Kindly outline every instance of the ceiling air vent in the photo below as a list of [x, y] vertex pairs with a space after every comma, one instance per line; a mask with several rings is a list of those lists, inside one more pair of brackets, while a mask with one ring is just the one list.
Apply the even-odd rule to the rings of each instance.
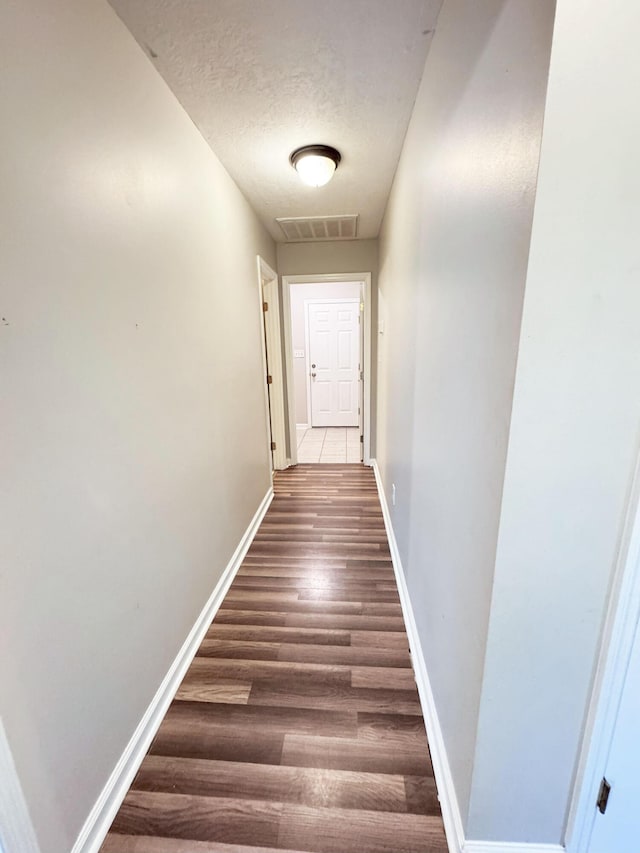
[[357, 238], [357, 225], [358, 215], [350, 215], [285, 218], [276, 218], [288, 242], [299, 242], [337, 240], [349, 240]]

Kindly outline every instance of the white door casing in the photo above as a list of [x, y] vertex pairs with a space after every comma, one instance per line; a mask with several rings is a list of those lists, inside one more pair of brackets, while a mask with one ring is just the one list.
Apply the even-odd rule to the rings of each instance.
[[596, 809], [589, 847], [589, 853], [637, 853], [640, 836], [640, 812], [638, 808], [640, 801], [640, 635], [636, 624], [635, 636], [608, 755], [604, 771], [604, 778], [610, 787], [604, 813]]
[[371, 441], [372, 395], [371, 379], [372, 371], [372, 272], [354, 272], [352, 273], [314, 273], [282, 276], [282, 288], [284, 328], [284, 337], [289, 436], [294, 438], [289, 443], [289, 464], [296, 464], [297, 460], [295, 407], [294, 403], [295, 397], [293, 374], [293, 354], [291, 320], [291, 286], [298, 284], [316, 284], [328, 282], [361, 282], [363, 286], [363, 346], [364, 352], [363, 367], [364, 373], [362, 410], [364, 419], [363, 430], [363, 444], [362, 457], [365, 465], [371, 465]]
[[[364, 381], [360, 381], [359, 386], [358, 409], [358, 422], [360, 442], [359, 448], [360, 452], [360, 461], [363, 462], [364, 444], [364, 411], [365, 407], [364, 400]], [[359, 307], [360, 327], [361, 330], [359, 338], [359, 362], [361, 371], [365, 363], [364, 328], [364, 286], [361, 284], [361, 291]]]
[[[287, 467], [285, 427], [284, 376], [282, 361], [278, 281], [277, 275], [259, 255], [258, 259], [258, 282], [260, 301], [261, 329], [265, 396], [265, 407], [267, 422], [268, 448], [273, 470], [279, 470]], [[275, 449], [271, 450], [271, 442], [275, 443]], [[264, 305], [269, 306], [265, 312]]]
[[358, 411], [360, 375], [359, 357], [360, 351], [360, 299], [341, 299], [337, 300], [305, 300], [307, 327], [307, 355], [311, 425], [317, 427], [353, 427], [358, 425]]
[[[578, 765], [566, 836], [566, 853], [625, 853], [637, 850], [640, 831], [637, 804], [640, 799], [640, 783], [638, 779], [640, 760], [640, 642], [638, 634], [640, 619], [640, 455], [637, 462], [624, 524], [621, 534], [590, 704], [585, 725], [585, 733]], [[603, 776], [611, 786], [605, 813], [601, 814], [596, 806]]]

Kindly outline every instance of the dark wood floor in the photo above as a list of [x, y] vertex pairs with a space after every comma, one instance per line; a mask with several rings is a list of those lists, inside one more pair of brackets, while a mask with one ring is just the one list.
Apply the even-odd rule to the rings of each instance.
[[299, 465], [275, 476], [275, 499], [161, 726], [102, 847], [102, 853], [262, 853], [273, 850], [324, 853], [445, 853], [447, 848], [395, 580], [373, 473], [362, 465]]

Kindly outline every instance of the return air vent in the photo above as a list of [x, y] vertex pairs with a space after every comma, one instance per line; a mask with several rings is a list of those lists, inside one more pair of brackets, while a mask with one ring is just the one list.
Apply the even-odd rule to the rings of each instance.
[[349, 240], [357, 238], [357, 225], [358, 215], [350, 215], [285, 218], [276, 218], [288, 242], [299, 242], [337, 240]]

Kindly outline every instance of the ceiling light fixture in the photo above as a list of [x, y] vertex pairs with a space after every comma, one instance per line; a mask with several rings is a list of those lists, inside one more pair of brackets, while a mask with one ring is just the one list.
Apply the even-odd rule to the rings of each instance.
[[319, 187], [328, 183], [331, 179], [341, 160], [341, 155], [335, 148], [324, 145], [308, 145], [297, 149], [290, 156], [291, 165], [295, 168], [303, 183], [312, 187]]

